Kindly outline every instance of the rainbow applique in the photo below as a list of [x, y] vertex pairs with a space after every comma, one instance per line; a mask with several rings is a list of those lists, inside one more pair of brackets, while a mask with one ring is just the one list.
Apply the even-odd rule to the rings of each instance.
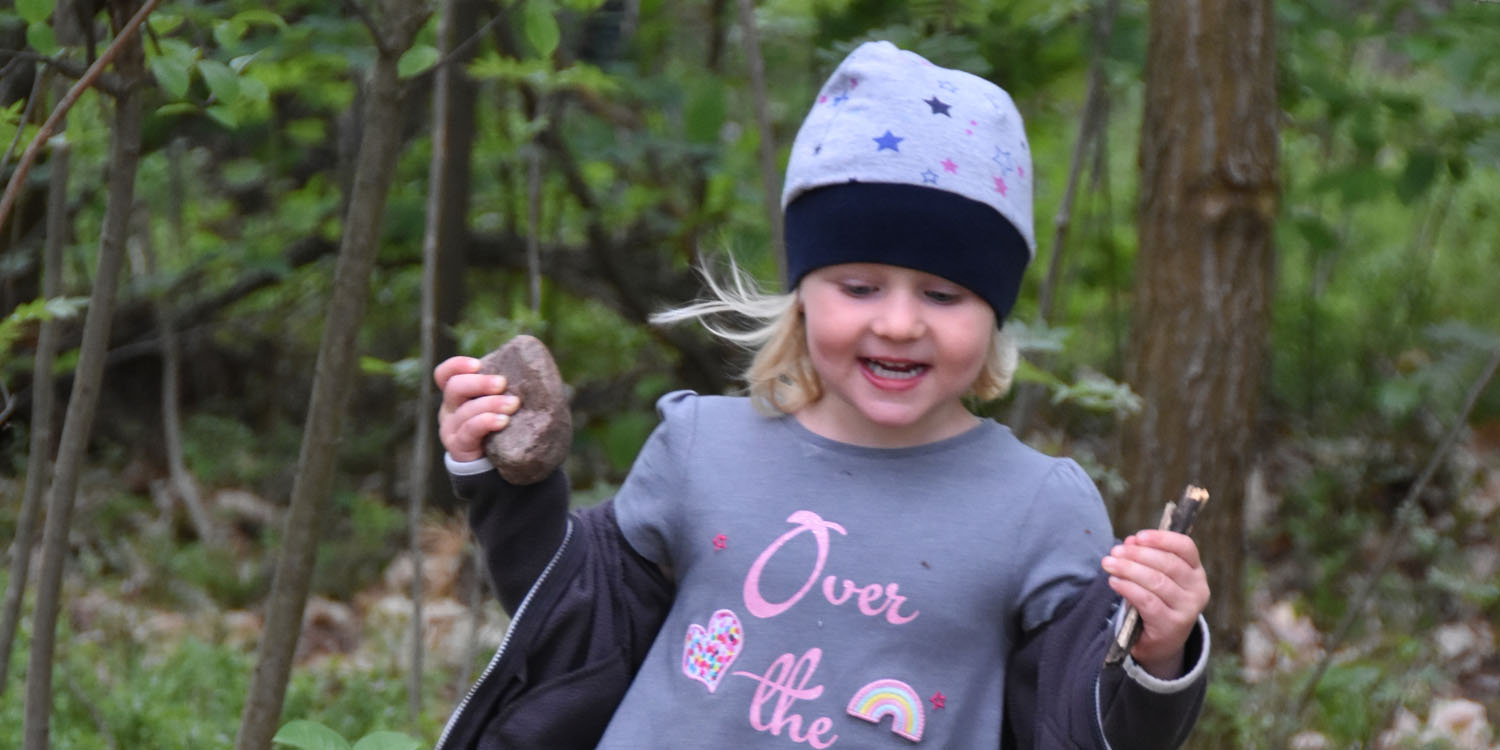
[[722, 609], [713, 613], [706, 628], [696, 623], [690, 624], [685, 639], [682, 668], [685, 675], [704, 684], [711, 693], [715, 691], [726, 671], [740, 653], [744, 640], [744, 632], [739, 618], [730, 610]]
[[925, 727], [925, 716], [924, 705], [914, 689], [906, 683], [896, 679], [883, 679], [869, 683], [854, 693], [847, 706], [847, 713], [863, 720], [878, 724], [881, 718], [888, 715], [892, 717], [892, 732], [912, 742], [920, 742]]

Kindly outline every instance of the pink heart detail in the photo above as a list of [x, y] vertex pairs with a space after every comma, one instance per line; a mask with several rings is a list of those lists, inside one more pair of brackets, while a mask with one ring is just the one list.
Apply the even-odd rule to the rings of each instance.
[[744, 632], [738, 617], [730, 610], [722, 609], [713, 613], [706, 628], [695, 623], [690, 624], [686, 634], [682, 666], [685, 675], [706, 685], [711, 693], [715, 691], [722, 677], [741, 651], [744, 640]]

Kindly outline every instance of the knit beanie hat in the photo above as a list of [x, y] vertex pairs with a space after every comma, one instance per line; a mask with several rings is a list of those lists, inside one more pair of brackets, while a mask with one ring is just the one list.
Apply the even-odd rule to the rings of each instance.
[[826, 82], [795, 138], [787, 168], [782, 198], [785, 217], [788, 287], [794, 289], [806, 273], [829, 264], [872, 262], [923, 270], [959, 284], [983, 297], [995, 311], [997, 323], [1003, 322], [1016, 300], [1022, 273], [1034, 254], [1031, 159], [1022, 120], [1010, 96], [998, 86], [966, 72], [938, 67], [916, 54], [882, 41], [865, 43], [848, 55]]

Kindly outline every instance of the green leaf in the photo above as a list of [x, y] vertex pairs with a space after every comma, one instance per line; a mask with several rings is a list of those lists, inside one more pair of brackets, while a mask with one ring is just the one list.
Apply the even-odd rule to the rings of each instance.
[[285, 724], [272, 739], [272, 743], [283, 745], [300, 750], [353, 750], [348, 742], [332, 729], [320, 723], [303, 719], [296, 719]]
[[156, 34], [162, 36], [168, 35], [180, 27], [185, 18], [181, 15], [158, 11], [151, 14], [147, 21], [151, 30]]
[[546, 59], [551, 57], [560, 42], [560, 29], [549, 3], [531, 0], [525, 5], [523, 22], [524, 34], [539, 57]]
[[190, 65], [200, 58], [200, 51], [195, 47], [179, 39], [161, 39], [159, 44], [162, 54], [170, 57], [186, 66]]
[[51, 16], [54, 6], [54, 0], [15, 0], [15, 10], [21, 18], [29, 23], [45, 22]]
[[57, 53], [59, 48], [52, 27], [43, 21], [32, 22], [28, 27], [26, 35], [28, 45], [39, 54], [49, 57]]
[[216, 104], [208, 107], [204, 111], [206, 115], [218, 122], [227, 129], [233, 130], [238, 128], [238, 119], [228, 107]]
[[398, 73], [401, 78], [408, 78], [426, 71], [434, 65], [439, 59], [439, 51], [431, 45], [417, 44], [408, 50], [398, 61]]
[[394, 369], [391, 363], [374, 356], [366, 355], [361, 355], [359, 362], [361, 373], [368, 375], [388, 376], [392, 374]]
[[418, 740], [402, 733], [390, 731], [376, 731], [365, 736], [355, 743], [353, 750], [420, 750], [422, 743]]
[[269, 101], [269, 89], [263, 81], [253, 77], [246, 76], [239, 79], [242, 100], [255, 103], [264, 104]]
[[196, 114], [200, 111], [197, 105], [187, 102], [176, 102], [162, 106], [156, 110], [156, 116], [166, 117], [179, 115]]
[[1314, 251], [1321, 252], [1334, 248], [1338, 243], [1338, 238], [1336, 232], [1322, 217], [1314, 215], [1297, 216], [1293, 221], [1295, 227]]
[[1438, 155], [1430, 150], [1417, 150], [1409, 154], [1407, 163], [1395, 186], [1397, 196], [1404, 204], [1409, 204], [1426, 193], [1433, 183], [1438, 173], [1440, 162]]
[[229, 67], [237, 74], [242, 74], [248, 66], [259, 55], [259, 51], [251, 54], [238, 56], [230, 60]]
[[240, 93], [239, 81], [233, 70], [223, 63], [216, 60], [202, 60], [197, 63], [198, 69], [214, 98], [218, 103], [226, 105], [232, 104], [239, 99]]
[[227, 21], [222, 21], [214, 25], [213, 32], [214, 39], [220, 48], [229, 49], [238, 46], [246, 32], [247, 28], [244, 24], [232, 19]]
[[191, 73], [188, 67], [175, 58], [158, 56], [151, 59], [149, 66], [158, 84], [171, 99], [183, 99], [187, 94], [191, 79]]
[[240, 12], [232, 17], [230, 21], [246, 25], [271, 25], [283, 30], [287, 29], [287, 23], [281, 16], [269, 10], [261, 9], [253, 9]]

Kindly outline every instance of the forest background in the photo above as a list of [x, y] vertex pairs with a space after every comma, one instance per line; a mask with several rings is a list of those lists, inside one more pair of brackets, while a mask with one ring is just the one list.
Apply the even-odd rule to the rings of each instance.
[[1274, 29], [1268, 96], [1255, 114], [1276, 134], [1255, 199], [1267, 217], [1265, 326], [1227, 332], [1252, 346], [1206, 367], [1248, 376], [1255, 397], [1232, 411], [1209, 396], [1204, 431], [1239, 435], [1229, 470], [1152, 481], [1209, 485], [1215, 579], [1215, 672], [1195, 747], [1491, 747], [1500, 706], [1500, 388], [1490, 385], [1500, 341], [1500, 44], [1500, 3], [1477, 0], [1285, 0], [1257, 3], [1102, 0], [630, 0], [170, 2], [16, 0], [0, 12], [0, 140], [8, 188], [0, 228], [0, 530], [9, 548], [0, 737], [25, 737], [28, 748], [264, 747], [273, 731], [290, 746], [429, 746], [505, 627], [475, 568], [461, 514], [434, 459], [429, 363], [453, 351], [480, 355], [521, 331], [546, 340], [571, 386], [576, 433], [568, 468], [581, 502], [595, 502], [617, 485], [654, 423], [653, 400], [672, 387], [729, 392], [741, 356], [693, 330], [646, 327], [647, 313], [697, 295], [694, 261], [730, 256], [774, 287], [780, 166], [801, 116], [834, 63], [860, 41], [882, 38], [1001, 83], [1026, 115], [1036, 173], [1039, 252], [1014, 316], [1027, 355], [1016, 394], [984, 408], [1043, 450], [1077, 457], [1098, 481], [1118, 520], [1165, 502], [1130, 467], [1143, 416], [1165, 408], [1139, 343], [1176, 335], [1139, 311], [1159, 295], [1144, 279], [1150, 212], [1138, 209], [1156, 153], [1140, 146], [1150, 119], [1149, 75], [1201, 64], [1189, 56], [1161, 63], [1157, 24], [1192, 6], [1234, 43], [1245, 7]]

